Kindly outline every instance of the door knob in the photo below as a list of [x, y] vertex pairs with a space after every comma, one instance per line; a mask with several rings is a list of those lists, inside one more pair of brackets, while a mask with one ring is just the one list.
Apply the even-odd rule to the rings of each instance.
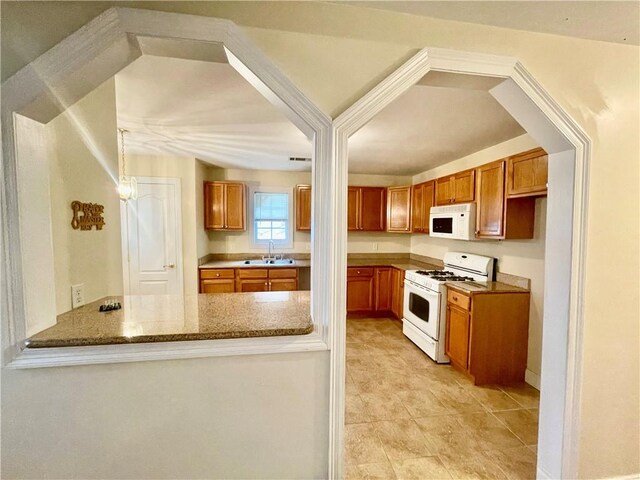
[[163, 268], [175, 268], [176, 265], [174, 264], [166, 264], [168, 265], [163, 265]]

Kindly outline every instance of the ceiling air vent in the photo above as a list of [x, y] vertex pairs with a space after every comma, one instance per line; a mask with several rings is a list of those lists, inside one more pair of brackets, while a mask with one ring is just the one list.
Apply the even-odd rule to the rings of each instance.
[[289, 157], [289, 160], [292, 162], [311, 162], [312, 160], [311, 158], [305, 157]]

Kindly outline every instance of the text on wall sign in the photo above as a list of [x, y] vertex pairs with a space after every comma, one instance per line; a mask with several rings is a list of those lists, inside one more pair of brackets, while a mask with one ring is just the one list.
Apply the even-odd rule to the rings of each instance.
[[94, 225], [100, 231], [105, 224], [103, 216], [104, 210], [104, 206], [99, 204], [89, 203], [85, 203], [78, 201], [74, 201], [70, 204], [73, 211], [73, 217], [71, 223], [72, 229], [91, 230]]

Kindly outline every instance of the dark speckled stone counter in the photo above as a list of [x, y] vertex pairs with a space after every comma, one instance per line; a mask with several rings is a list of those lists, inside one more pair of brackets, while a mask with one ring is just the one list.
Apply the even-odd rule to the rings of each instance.
[[28, 340], [27, 347], [33, 348], [118, 344], [274, 336], [301, 335], [310, 334], [313, 330], [310, 312], [310, 292], [305, 291], [289, 292], [270, 292], [215, 294], [203, 294], [183, 297], [155, 295], [116, 297], [123, 305], [122, 309], [105, 313], [97, 311], [104, 300], [97, 301], [58, 316], [57, 324], [35, 335]]

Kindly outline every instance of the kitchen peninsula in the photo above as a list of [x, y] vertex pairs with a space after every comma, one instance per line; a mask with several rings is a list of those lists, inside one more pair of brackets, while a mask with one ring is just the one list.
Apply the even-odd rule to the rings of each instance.
[[306, 291], [290, 292], [261, 292], [255, 293], [177, 296], [147, 295], [114, 297], [122, 305], [121, 309], [103, 313], [98, 310], [104, 299], [83, 306], [58, 316], [56, 325], [36, 334], [26, 341], [29, 348], [79, 346], [240, 338], [273, 336], [304, 335], [314, 331], [310, 313], [310, 292]]

